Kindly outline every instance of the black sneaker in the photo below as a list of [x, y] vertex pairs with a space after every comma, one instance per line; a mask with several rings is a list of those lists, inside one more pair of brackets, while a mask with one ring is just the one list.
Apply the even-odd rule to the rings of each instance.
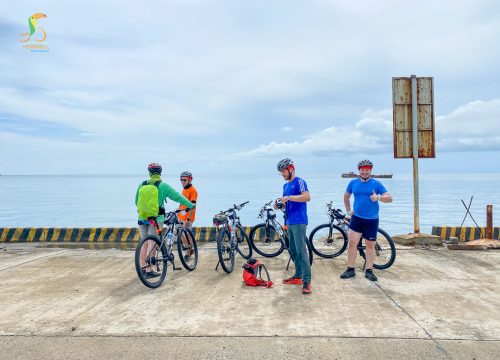
[[377, 281], [377, 276], [371, 271], [367, 271], [369, 270], [365, 271], [365, 278], [369, 279], [371, 281]]
[[352, 268], [348, 268], [345, 272], [340, 275], [341, 280], [342, 279], [346, 279], [351, 278], [356, 276], [355, 270]]

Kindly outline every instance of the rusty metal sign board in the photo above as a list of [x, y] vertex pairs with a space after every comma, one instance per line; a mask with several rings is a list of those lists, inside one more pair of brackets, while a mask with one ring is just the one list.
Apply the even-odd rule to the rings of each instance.
[[[412, 121], [412, 79], [409, 77], [393, 77], [393, 124], [394, 146], [394, 158], [413, 158], [413, 143], [412, 134], [413, 130]], [[418, 158], [435, 158], [435, 142], [434, 119], [434, 100], [433, 77], [417, 77], [417, 86], [418, 140]]]

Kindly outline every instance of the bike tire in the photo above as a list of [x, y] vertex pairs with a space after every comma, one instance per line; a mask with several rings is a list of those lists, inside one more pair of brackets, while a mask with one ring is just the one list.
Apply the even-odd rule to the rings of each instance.
[[[168, 263], [166, 246], [162, 246], [160, 241], [157, 236], [151, 235], [140, 240], [138, 243], [135, 254], [135, 265], [137, 274], [141, 282], [146, 286], [150, 288], [158, 288], [163, 282], [166, 277]], [[159, 275], [154, 277], [148, 277], [145, 271], [149, 268]], [[142, 257], [145, 261], [140, 261]]]
[[251, 258], [253, 251], [251, 242], [248, 235], [242, 226], [238, 225], [237, 225], [235, 231], [237, 242], [237, 246], [236, 248], [238, 252], [243, 258], [247, 260]]
[[253, 249], [260, 255], [266, 257], [275, 257], [281, 254], [284, 249], [284, 245], [279, 236], [279, 235], [272, 224], [269, 224], [266, 229], [266, 223], [261, 223], [253, 227], [250, 232], [250, 241], [253, 246]]
[[[184, 228], [180, 228], [178, 233], [177, 240], [177, 246], [179, 258], [184, 268], [189, 271], [193, 271], [196, 267], [198, 262], [198, 251], [197, 242], [191, 230]], [[183, 235], [185, 238], [188, 245], [183, 245], [182, 239]]]
[[322, 224], [313, 229], [309, 237], [309, 243], [313, 252], [317, 255], [324, 258], [333, 258], [339, 256], [346, 250], [348, 243], [347, 234], [339, 226], [332, 224]]
[[312, 266], [313, 262], [313, 255], [312, 248], [311, 244], [307, 238], [306, 238], [305, 242], [306, 244], [306, 248], [308, 253], [310, 265]]
[[223, 269], [226, 273], [230, 273], [234, 270], [235, 252], [235, 248], [231, 248], [230, 242], [231, 238], [230, 232], [226, 229], [222, 229], [218, 234], [217, 243], [217, 250], [218, 254], [219, 262]]
[[[373, 267], [376, 269], [381, 270], [387, 269], [392, 266], [395, 261], [396, 257], [396, 250], [395, 245], [392, 239], [389, 234], [382, 229], [379, 228], [375, 248], [376, 246], [376, 255], [374, 261]], [[365, 250], [361, 248], [359, 250], [360, 255], [366, 260]]]

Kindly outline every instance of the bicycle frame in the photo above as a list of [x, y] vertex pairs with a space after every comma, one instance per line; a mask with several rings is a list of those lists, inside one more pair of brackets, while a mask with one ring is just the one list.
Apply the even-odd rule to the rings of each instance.
[[[171, 263], [174, 270], [181, 270], [181, 268], [176, 268], [174, 262], [173, 247], [179, 233], [179, 229], [182, 224], [177, 218], [176, 213], [180, 211], [173, 211], [165, 214], [165, 220], [173, 218], [169, 223], [165, 226], [161, 228], [155, 218], [153, 219], [149, 219], [148, 222], [156, 228], [157, 235], [161, 241], [160, 247], [165, 247], [167, 253], [166, 258], [160, 258], [157, 260], [165, 260]], [[167, 241], [167, 234], [171, 232], [173, 235], [172, 242]]]
[[[349, 230], [349, 222], [346, 218], [348, 217], [339, 209], [334, 209], [331, 201], [326, 204], [327, 208], [327, 213], [329, 217], [329, 222], [331, 226], [336, 220], [336, 225], [340, 227], [348, 234]], [[357, 250], [359, 251], [360, 255], [366, 250], [366, 246], [363, 241], [363, 237], [361, 237], [357, 246]], [[376, 256], [379, 256], [381, 249], [378, 239], [375, 239], [375, 250]], [[363, 270], [366, 264], [366, 259], [363, 268]], [[383, 230], [380, 227], [379, 230]], [[331, 232], [331, 227], [330, 230]]]
[[[214, 224], [217, 228], [218, 231], [225, 231], [229, 232], [229, 246], [225, 246], [225, 249], [228, 249], [233, 259], [231, 267], [234, 265], [234, 253], [237, 249], [238, 245], [238, 240], [236, 232], [238, 227], [241, 227], [240, 219], [237, 212], [243, 208], [248, 202], [247, 201], [239, 205], [235, 205], [231, 208], [225, 211], [222, 211], [214, 217]], [[221, 256], [220, 250], [218, 250], [219, 253], [219, 262], [218, 262], [215, 270], [217, 270], [219, 265], [221, 262]], [[223, 214], [223, 218], [227, 216], [227, 219], [218, 219], [216, 224], [216, 217]], [[231, 272], [233, 271], [227, 271], [223, 263], [223, 267], [226, 272]], [[219, 249], [219, 239], [218, 241], [218, 249]], [[240, 251], [240, 255], [244, 256]]]
[[[273, 225], [279, 235], [280, 239], [283, 244], [285, 249], [289, 249], [288, 237], [285, 230], [285, 227], [279, 223], [277, 219], [276, 220], [277, 215], [275, 211], [271, 206], [272, 200], [262, 208], [260, 213], [258, 217], [263, 219], [267, 228], [269, 225]], [[266, 213], [264, 216], [264, 212]], [[264, 218], [265, 215], [265, 220]]]

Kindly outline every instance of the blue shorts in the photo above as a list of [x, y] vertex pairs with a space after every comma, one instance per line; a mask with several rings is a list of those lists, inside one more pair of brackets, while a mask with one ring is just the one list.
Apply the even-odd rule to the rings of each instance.
[[354, 231], [362, 234], [362, 237], [367, 240], [374, 241], [377, 239], [377, 232], [379, 223], [379, 219], [366, 219], [358, 217], [354, 215], [351, 218], [349, 225], [349, 228]]

